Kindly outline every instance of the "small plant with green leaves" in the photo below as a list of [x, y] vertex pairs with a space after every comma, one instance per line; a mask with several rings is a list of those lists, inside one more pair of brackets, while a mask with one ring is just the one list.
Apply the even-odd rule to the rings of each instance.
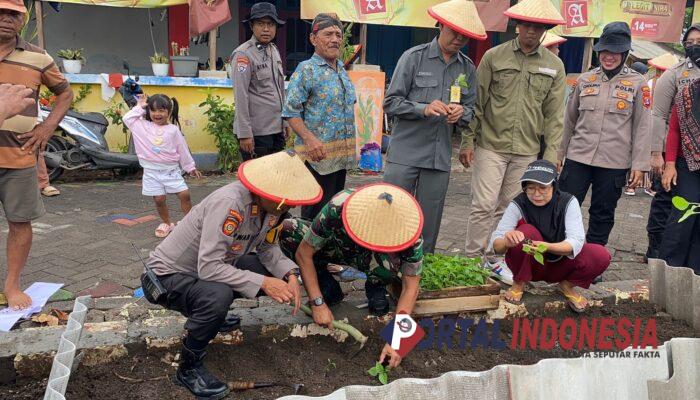
[[124, 153], [128, 153], [129, 133], [127, 127], [123, 123], [122, 117], [125, 113], [125, 109], [122, 103], [112, 102], [107, 109], [103, 111], [103, 115], [108, 119], [111, 125], [120, 126], [125, 137], [124, 144], [118, 144], [117, 146], [120, 152]]
[[235, 113], [235, 109], [233, 104], [226, 103], [220, 96], [208, 92], [205, 101], [198, 105], [205, 108], [204, 114], [207, 116], [208, 122], [205, 129], [209, 134], [213, 136], [218, 149], [218, 154], [217, 156], [219, 168], [224, 172], [231, 172], [236, 165], [238, 158], [238, 144], [233, 131], [233, 121]]
[[447, 256], [439, 254], [426, 254], [424, 258], [424, 263], [420, 285], [422, 289], [427, 291], [438, 290], [451, 287], [477, 286], [485, 284], [489, 275], [488, 271], [481, 267], [481, 258], [468, 258], [457, 256]]
[[700, 214], [700, 203], [696, 203], [690, 202], [684, 198], [680, 196], [674, 196], [672, 199], [672, 203], [674, 207], [681, 211], [685, 211], [685, 212], [678, 222], [680, 223], [684, 221], [690, 217], [694, 215]]
[[353, 23], [348, 23], [345, 27], [343, 31], [343, 37], [341, 45], [341, 58], [344, 63], [348, 62], [352, 57], [354, 53], [354, 46], [349, 43], [352, 37], [352, 31]]
[[336, 363], [331, 360], [332, 359], [327, 359], [326, 372], [327, 372], [333, 369], [333, 370], [337, 368], [337, 367]]
[[545, 261], [544, 258], [544, 254], [547, 250], [546, 244], [540, 243], [536, 247], [530, 239], [526, 239], [522, 247], [524, 252], [533, 256], [537, 262], [543, 265]]
[[464, 89], [468, 89], [469, 87], [469, 85], [467, 81], [466, 76], [465, 74], [460, 74], [455, 80], [455, 86], [458, 86]]
[[370, 95], [366, 97], [358, 96], [358, 102], [359, 118], [362, 126], [358, 126], [358, 130], [357, 134], [365, 144], [371, 141], [375, 122], [373, 114], [374, 114], [374, 105], [375, 107], [373, 96]]
[[390, 367], [385, 367], [381, 362], [376, 362], [375, 366], [366, 371], [370, 376], [378, 379], [381, 384], [385, 385], [388, 383], [388, 375], [390, 371]]
[[154, 55], [149, 57], [151, 63], [154, 64], [167, 64], [169, 61], [168, 57], [164, 54], [156, 52]]
[[77, 60], [81, 61], [81, 63], [85, 64], [85, 59], [83, 55], [84, 48], [77, 49], [69, 48], [70, 49], [59, 50], [56, 55], [60, 58], [68, 60]]

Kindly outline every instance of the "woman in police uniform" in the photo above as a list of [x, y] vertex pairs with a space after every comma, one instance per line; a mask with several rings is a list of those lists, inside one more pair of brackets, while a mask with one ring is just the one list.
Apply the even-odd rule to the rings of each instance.
[[627, 172], [631, 169], [629, 185], [635, 187], [640, 185], [644, 172], [650, 169], [650, 118], [651, 94], [644, 77], [626, 66], [625, 61], [631, 49], [631, 34], [629, 26], [623, 22], [614, 22], [606, 25], [599, 41], [594, 47], [600, 61], [600, 67], [581, 75], [567, 105], [563, 139], [558, 154], [559, 167], [566, 159], [561, 176], [561, 190], [573, 194], [582, 204], [591, 185], [592, 189], [591, 205], [589, 211], [589, 226], [586, 237], [588, 243], [606, 245], [614, 223], [615, 208], [624, 188], [627, 184]]

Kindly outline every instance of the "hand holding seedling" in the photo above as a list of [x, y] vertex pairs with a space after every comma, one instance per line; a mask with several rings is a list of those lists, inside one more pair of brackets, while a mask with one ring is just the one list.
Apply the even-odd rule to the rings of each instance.
[[393, 349], [389, 343], [386, 343], [381, 353], [379, 360], [378, 365], [382, 365], [386, 360], [389, 364], [389, 368], [396, 368], [402, 362], [402, 357], [397, 353], [395, 349]]
[[679, 223], [684, 221], [688, 218], [693, 215], [700, 214], [700, 203], [694, 203], [688, 202], [685, 198], [678, 196], [674, 196], [672, 199], [672, 203], [674, 207], [681, 211], [685, 211], [682, 217], [679, 219]]
[[450, 110], [446, 104], [439, 100], [434, 100], [424, 108], [424, 112], [425, 116], [430, 117], [435, 116], [439, 117], [440, 116], [446, 116], [450, 114]]
[[377, 362], [374, 366], [367, 371], [370, 376], [375, 377], [383, 384], [386, 385], [388, 382], [388, 372], [390, 371], [390, 367], [386, 368], [384, 366], [381, 362]]
[[512, 248], [517, 246], [524, 241], [525, 241], [525, 236], [523, 232], [516, 230], [515, 230], [507, 232], [504, 236], [504, 238], [506, 242], [506, 247], [508, 248]]
[[538, 263], [544, 265], [544, 253], [548, 251], [547, 243], [539, 241], [533, 241], [527, 238], [523, 244], [523, 252], [532, 255]]

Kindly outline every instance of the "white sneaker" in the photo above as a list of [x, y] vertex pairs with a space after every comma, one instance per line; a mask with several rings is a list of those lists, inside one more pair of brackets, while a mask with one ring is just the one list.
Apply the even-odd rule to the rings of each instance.
[[493, 262], [487, 260], [484, 264], [484, 268], [491, 271], [491, 276], [509, 285], [513, 285], [513, 274], [506, 264], [505, 260], [500, 260]]

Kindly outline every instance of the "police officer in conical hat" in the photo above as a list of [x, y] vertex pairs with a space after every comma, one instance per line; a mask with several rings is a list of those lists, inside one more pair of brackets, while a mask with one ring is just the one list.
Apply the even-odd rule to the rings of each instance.
[[[166, 239], [152, 252], [148, 265], [166, 292], [157, 299], [144, 290], [149, 301], [180, 312], [188, 318], [185, 327], [187, 333], [182, 345], [182, 360], [176, 374], [176, 381], [201, 399], [220, 399], [228, 395], [228, 387], [209, 372], [203, 365], [207, 346], [226, 323], [227, 313], [235, 297], [255, 298], [261, 292], [280, 303], [294, 304], [294, 314], [300, 305], [301, 296], [297, 265], [283, 254], [278, 245], [278, 237], [282, 217], [291, 207], [315, 203], [321, 199], [322, 190], [298, 156], [287, 152], [280, 152], [245, 162], [238, 169], [239, 181], [227, 185], [213, 192], [191, 210]], [[144, 288], [152, 286], [146, 273], [142, 278]]]
[[285, 146], [284, 128], [281, 113], [285, 95], [283, 66], [279, 51], [274, 41], [278, 28], [286, 23], [279, 17], [275, 6], [267, 2], [253, 4], [249, 17], [242, 21], [249, 24], [253, 34], [250, 39], [235, 49], [231, 57], [233, 86], [236, 109], [234, 120], [234, 133], [238, 139], [243, 161], [257, 156], [262, 156], [283, 150]]
[[[700, 78], [700, 23], [695, 23], [685, 33], [681, 43], [685, 50], [686, 58], [679, 62], [678, 60], [669, 66], [667, 60], [673, 60], [675, 56], [669, 55], [662, 58], [653, 60], [657, 69], [665, 69], [662, 75], [655, 82], [653, 90], [652, 125], [652, 167], [654, 174], [658, 177], [661, 173], [664, 163], [662, 154], [665, 148], [665, 141], [673, 101], [681, 87], [685, 86], [694, 80]], [[668, 216], [672, 209], [671, 198], [671, 193], [663, 190], [657, 177], [655, 187], [657, 192], [652, 201], [647, 227], [649, 245], [646, 254], [646, 258], [660, 258], [661, 245]]]
[[[631, 28], [624, 22], [613, 22], [605, 26], [599, 41], [594, 47], [601, 66], [581, 75], [567, 105], [564, 134], [558, 155], [559, 165], [565, 160], [560, 180], [561, 190], [573, 194], [581, 205], [592, 185], [591, 205], [589, 209], [590, 220], [585, 242], [606, 245], [614, 224], [615, 210], [623, 189], [626, 185], [637, 187], [641, 182], [644, 172], [650, 169], [651, 149], [650, 114], [651, 94], [645, 78], [624, 64], [631, 48]], [[626, 176], [631, 170], [629, 183]]]

